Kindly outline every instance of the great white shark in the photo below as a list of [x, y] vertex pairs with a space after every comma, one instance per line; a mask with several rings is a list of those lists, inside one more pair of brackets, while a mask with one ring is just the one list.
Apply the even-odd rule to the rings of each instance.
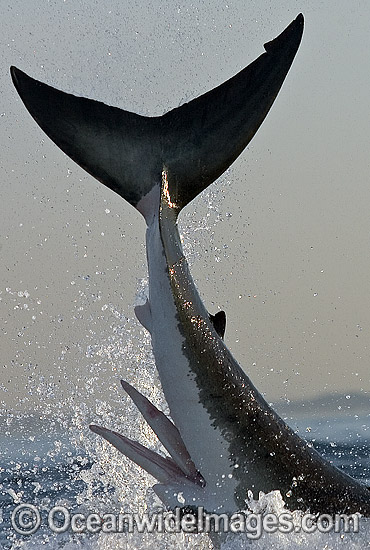
[[265, 44], [265, 52], [242, 71], [213, 90], [159, 117], [144, 117], [89, 99], [73, 96], [33, 79], [15, 67], [10, 68], [13, 82], [31, 115], [51, 139], [80, 166], [131, 204], [144, 216], [147, 225], [146, 240], [149, 281], [149, 298], [145, 305], [136, 307], [136, 315], [144, 327], [150, 332], [154, 356], [164, 394], [169, 407], [171, 420], [126, 381], [121, 383], [171, 456], [164, 457], [107, 428], [92, 425], [90, 429], [103, 437], [158, 480], [154, 490], [166, 506], [203, 506], [207, 511], [232, 513], [245, 508], [248, 489], [256, 494], [279, 489], [289, 508], [330, 514], [359, 512], [370, 517], [370, 493], [367, 487], [333, 466], [295, 433], [271, 408], [233, 357], [223, 340], [226, 319], [223, 311], [214, 316], [208, 313], [198, 294], [184, 256], [177, 227], [177, 219], [182, 208], [223, 173], [245, 148], [265, 118], [281, 87], [295, 57], [303, 32], [303, 17], [301, 13], [277, 38]]

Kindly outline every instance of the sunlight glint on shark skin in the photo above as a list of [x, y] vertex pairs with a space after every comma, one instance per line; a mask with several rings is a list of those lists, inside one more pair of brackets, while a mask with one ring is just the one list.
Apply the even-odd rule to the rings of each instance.
[[147, 223], [146, 241], [149, 276], [149, 301], [136, 309], [138, 320], [150, 331], [156, 364], [173, 423], [136, 390], [124, 381], [123, 386], [171, 456], [165, 458], [106, 428], [91, 426], [92, 430], [101, 435], [158, 480], [155, 490], [168, 507], [178, 506], [177, 496], [181, 492], [187, 505], [200, 505], [209, 511], [232, 512], [244, 507], [248, 490], [268, 492], [279, 488], [289, 507], [329, 513], [358, 511], [370, 516], [370, 494], [367, 488], [332, 466], [295, 434], [269, 406], [234, 359], [222, 339], [224, 326], [218, 329], [201, 301], [190, 274], [182, 249], [177, 227], [177, 218], [182, 208], [226, 170], [247, 145], [265, 118], [283, 83], [299, 47], [303, 30], [303, 16], [299, 15], [277, 38], [265, 45], [266, 52], [230, 80], [200, 97], [159, 117], [143, 117], [91, 100], [70, 95], [34, 80], [15, 68], [11, 69], [14, 84], [32, 116], [55, 143], [89, 173], [123, 197], [140, 211]]

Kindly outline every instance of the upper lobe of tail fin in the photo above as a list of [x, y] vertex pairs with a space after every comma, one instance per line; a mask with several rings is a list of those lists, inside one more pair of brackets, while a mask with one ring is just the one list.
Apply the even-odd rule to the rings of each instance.
[[123, 197], [134, 206], [156, 185], [160, 185], [162, 170], [167, 169], [170, 185], [168, 191], [172, 203], [178, 211], [224, 172], [248, 144], [262, 123], [279, 91], [291, 65], [301, 40], [303, 29], [303, 16], [299, 15], [277, 38], [265, 45], [266, 52], [228, 81], [198, 98], [159, 117], [145, 117], [103, 104], [99, 102], [65, 93], [31, 78], [15, 67], [10, 68], [13, 81], [22, 99], [30, 113], [47, 135], [70, 157], [97, 179]]

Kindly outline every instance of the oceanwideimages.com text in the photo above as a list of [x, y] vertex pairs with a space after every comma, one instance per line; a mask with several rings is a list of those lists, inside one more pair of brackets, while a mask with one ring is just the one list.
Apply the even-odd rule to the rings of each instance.
[[53, 533], [62, 533], [69, 531], [76, 533], [130, 533], [134, 532], [179, 533], [245, 533], [249, 539], [259, 539], [263, 533], [281, 533], [346, 532], [351, 532], [355, 533], [359, 531], [359, 514], [348, 515], [338, 514], [333, 516], [328, 514], [316, 515], [307, 513], [301, 515], [285, 512], [279, 514], [267, 513], [239, 512], [231, 515], [223, 514], [207, 513], [201, 506], [185, 513], [180, 507], [171, 512], [139, 513], [102, 514], [96, 513], [71, 513], [65, 506], [54, 506], [44, 517], [34, 505], [26, 503], [21, 503], [13, 511], [11, 517], [12, 528], [19, 534], [28, 535], [35, 533], [41, 526], [48, 527]]

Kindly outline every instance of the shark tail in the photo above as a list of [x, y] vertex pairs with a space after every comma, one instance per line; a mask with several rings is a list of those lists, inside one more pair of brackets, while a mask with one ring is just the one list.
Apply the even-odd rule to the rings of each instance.
[[229, 80], [205, 94], [159, 117], [147, 117], [109, 106], [97, 101], [65, 93], [30, 77], [16, 67], [11, 67], [11, 75], [15, 86], [30, 113], [47, 135], [71, 158], [94, 177], [139, 209], [147, 219], [152, 213], [145, 198], [155, 186], [163, 185], [162, 173], [164, 169], [168, 175], [168, 197], [177, 215], [180, 210], [224, 172], [245, 148], [256, 132], [266, 116], [280, 89], [292, 63], [301, 40], [303, 29], [303, 17], [301, 13], [279, 36], [265, 45], [265, 52], [247, 67]]

